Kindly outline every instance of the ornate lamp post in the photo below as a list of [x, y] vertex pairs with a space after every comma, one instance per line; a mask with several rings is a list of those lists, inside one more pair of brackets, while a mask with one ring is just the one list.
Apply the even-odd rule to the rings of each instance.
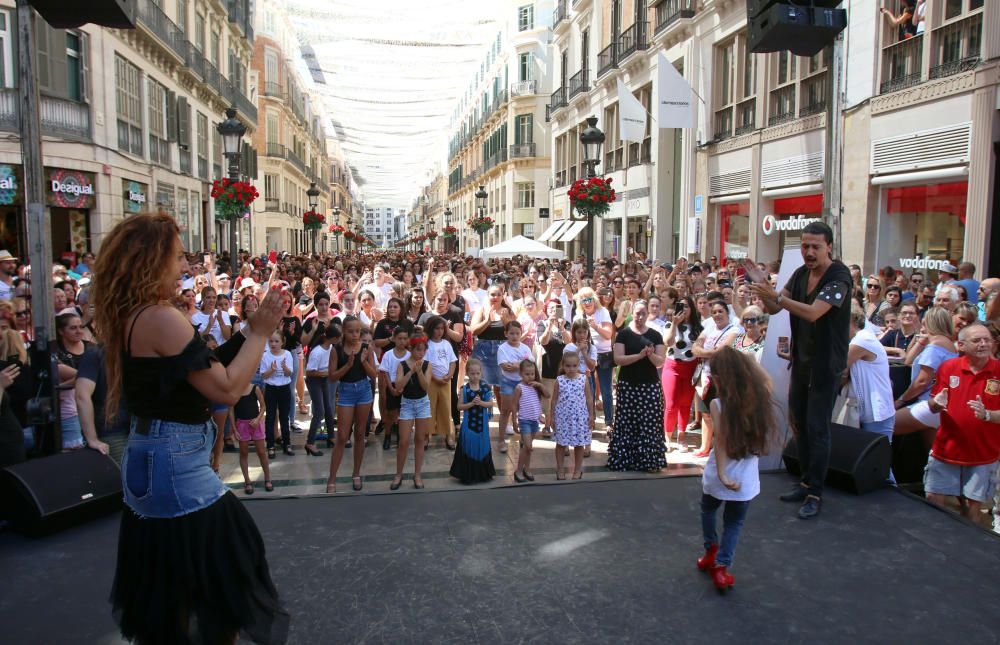
[[[485, 216], [488, 194], [485, 190], [485, 187], [481, 185], [475, 194], [477, 210], [479, 217]], [[479, 231], [479, 246], [481, 252], [484, 247], [484, 239], [485, 231], [481, 229]]]
[[653, 221], [651, 217], [647, 217], [645, 222], [645, 226], [646, 248], [647, 257], [651, 257], [651, 240], [653, 233]]
[[353, 222], [353, 217], [349, 214], [346, 221], [346, 225], [344, 237], [345, 237], [345, 241], [346, 251], [349, 256], [351, 252], [351, 240], [346, 234], [351, 231], [353, 236], [353, 230], [352, 226]]
[[[596, 117], [590, 117], [586, 119], [588, 126], [580, 133], [580, 139], [583, 149], [583, 162], [587, 169], [587, 178], [596, 177], [595, 167], [601, 162], [601, 149], [605, 140], [605, 134], [596, 127], [598, 121]], [[593, 274], [593, 259], [597, 254], [596, 242], [597, 238], [593, 226], [593, 214], [588, 212], [586, 217], [591, 244], [591, 251], [587, 259], [587, 272], [592, 278]]]
[[[446, 206], [444, 213], [446, 228], [450, 228], [453, 213], [450, 208], [450, 206]], [[447, 253], [453, 252], [450, 249], [449, 238], [446, 237], [444, 247], [445, 245], [444, 251]]]
[[[312, 182], [309, 189], [306, 193], [308, 199], [308, 203], [311, 211], [315, 212], [319, 202], [320, 192], [315, 182]], [[316, 245], [317, 228], [311, 228], [311, 234], [312, 250], [314, 254], [317, 252]]]
[[[335, 206], [332, 211], [334, 222], [334, 224], [339, 226], [339, 218], [341, 210], [340, 210], [339, 206]], [[340, 244], [339, 240], [341, 235], [335, 235], [336, 243], [336, 254], [340, 254]]]
[[[230, 107], [224, 112], [227, 118], [217, 125], [217, 131], [221, 136], [223, 144], [223, 153], [228, 163], [228, 174], [230, 181], [239, 181], [239, 161], [243, 139], [247, 129], [245, 125], [236, 118], [237, 112], [236, 108]], [[233, 215], [229, 220], [230, 254], [230, 273], [235, 276], [239, 272], [237, 239], [236, 230], [238, 215]]]

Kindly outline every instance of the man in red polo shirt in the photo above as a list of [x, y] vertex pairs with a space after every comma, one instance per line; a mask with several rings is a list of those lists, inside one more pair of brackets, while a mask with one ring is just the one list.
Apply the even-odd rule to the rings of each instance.
[[970, 520], [977, 521], [981, 505], [992, 497], [996, 488], [995, 475], [1000, 454], [1000, 360], [993, 358], [993, 342], [991, 334], [984, 325], [976, 323], [961, 330], [957, 344], [960, 356], [942, 363], [938, 369], [929, 404], [933, 413], [941, 412], [941, 424], [935, 438], [924, 477], [924, 487], [929, 501], [943, 507], [946, 496], [957, 497], [964, 515]]

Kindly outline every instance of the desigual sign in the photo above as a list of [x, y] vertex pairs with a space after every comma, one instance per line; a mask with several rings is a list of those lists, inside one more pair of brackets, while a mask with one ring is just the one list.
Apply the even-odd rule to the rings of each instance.
[[765, 215], [762, 220], [762, 229], [764, 234], [768, 236], [772, 235], [776, 231], [799, 231], [805, 228], [809, 224], [813, 222], [820, 221], [820, 218], [812, 217], [808, 217], [804, 215], [798, 215], [794, 217], [786, 219], [778, 219], [773, 215]]
[[56, 207], [86, 209], [93, 208], [95, 204], [95, 181], [93, 173], [73, 170], [57, 169], [46, 169], [46, 177], [48, 189], [47, 198], [48, 205]]
[[915, 257], [913, 258], [899, 258], [899, 264], [901, 268], [918, 269], [942, 270], [945, 264], [949, 264], [948, 260], [937, 260], [926, 258]]

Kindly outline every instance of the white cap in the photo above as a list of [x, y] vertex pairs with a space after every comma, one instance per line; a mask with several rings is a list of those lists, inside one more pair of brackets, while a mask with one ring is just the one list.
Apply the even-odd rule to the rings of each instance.
[[944, 272], [957, 275], [958, 271], [957, 267], [950, 263], [945, 262], [939, 267], [939, 272]]

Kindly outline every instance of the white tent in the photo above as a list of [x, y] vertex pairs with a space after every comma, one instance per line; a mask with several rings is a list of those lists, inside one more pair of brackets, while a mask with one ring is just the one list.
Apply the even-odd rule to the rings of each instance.
[[554, 259], [562, 259], [566, 256], [564, 252], [523, 236], [518, 235], [508, 240], [482, 250], [479, 255], [484, 259], [499, 258], [510, 258], [518, 255], [541, 258]]

